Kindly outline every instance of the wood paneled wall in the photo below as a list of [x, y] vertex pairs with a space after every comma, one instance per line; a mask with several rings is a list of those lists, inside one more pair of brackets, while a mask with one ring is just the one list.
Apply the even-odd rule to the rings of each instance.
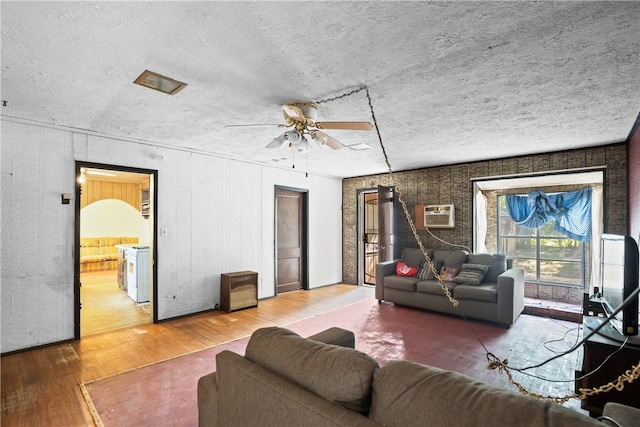
[[81, 209], [94, 202], [105, 199], [116, 199], [121, 200], [129, 204], [139, 211], [141, 208], [141, 185], [138, 183], [111, 181], [91, 179], [87, 179], [85, 183], [82, 187], [81, 200]]

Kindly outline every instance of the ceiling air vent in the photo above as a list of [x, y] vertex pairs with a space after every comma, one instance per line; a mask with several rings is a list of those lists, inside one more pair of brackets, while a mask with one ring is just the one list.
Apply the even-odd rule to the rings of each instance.
[[178, 81], [147, 70], [145, 70], [133, 83], [150, 88], [171, 95], [175, 94], [184, 88], [187, 84]]

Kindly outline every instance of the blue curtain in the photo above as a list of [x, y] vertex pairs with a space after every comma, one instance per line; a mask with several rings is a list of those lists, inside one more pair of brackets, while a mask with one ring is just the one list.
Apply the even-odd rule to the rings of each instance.
[[591, 188], [585, 188], [580, 190], [549, 195], [539, 190], [534, 190], [525, 196], [513, 195], [507, 195], [506, 199], [508, 212], [513, 221], [526, 228], [537, 228], [545, 224], [549, 221], [555, 219], [554, 229], [573, 239], [585, 242], [590, 241], [591, 229]]

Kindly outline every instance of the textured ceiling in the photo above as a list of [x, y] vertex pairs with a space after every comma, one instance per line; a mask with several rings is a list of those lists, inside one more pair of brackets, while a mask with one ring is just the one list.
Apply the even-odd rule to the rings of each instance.
[[[583, 147], [625, 141], [638, 115], [640, 94], [640, 2], [14, 2], [2, 1], [2, 101], [1, 115], [150, 142], [162, 146], [176, 146], [290, 169], [293, 160], [290, 151], [263, 147], [285, 130], [277, 127], [224, 127], [228, 125], [284, 123], [280, 104], [292, 101], [318, 101], [334, 97], [364, 85], [369, 89], [380, 134], [394, 171]], [[372, 150], [317, 150], [295, 158], [296, 167], [317, 174], [346, 177], [387, 171], [376, 131], [326, 131], [344, 144], [367, 143]], [[365, 91], [319, 105], [318, 121], [352, 120], [373, 122]], [[132, 83], [146, 68], [189, 84], [173, 97]]]

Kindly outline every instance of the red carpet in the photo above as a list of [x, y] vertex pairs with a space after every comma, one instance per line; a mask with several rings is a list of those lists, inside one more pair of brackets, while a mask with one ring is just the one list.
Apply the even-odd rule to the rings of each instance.
[[[305, 337], [336, 325], [354, 331], [356, 338], [356, 348], [372, 356], [382, 365], [392, 360], [405, 359], [461, 372], [497, 386], [513, 389], [508, 383], [506, 375], [486, 369], [486, 353], [465, 321], [461, 318], [422, 311], [386, 303], [379, 305], [375, 299], [369, 299], [286, 326]], [[89, 384], [86, 388], [105, 426], [197, 426], [197, 382], [200, 377], [215, 370], [215, 354], [227, 349], [243, 355], [248, 338], [246, 338]], [[509, 366], [524, 367], [543, 361], [571, 347], [576, 341], [576, 331], [570, 331], [564, 341], [559, 342], [568, 330], [578, 327], [573, 323], [526, 315], [522, 315], [509, 330], [484, 322], [472, 321], [471, 325], [486, 347], [500, 359], [509, 359]], [[562, 396], [573, 392], [573, 383], [544, 382], [514, 372], [514, 378], [531, 391], [547, 395]], [[576, 354], [574, 353], [535, 370], [532, 374], [552, 379], [572, 380], [574, 373]], [[573, 400], [564, 406], [579, 408], [579, 402]]]

